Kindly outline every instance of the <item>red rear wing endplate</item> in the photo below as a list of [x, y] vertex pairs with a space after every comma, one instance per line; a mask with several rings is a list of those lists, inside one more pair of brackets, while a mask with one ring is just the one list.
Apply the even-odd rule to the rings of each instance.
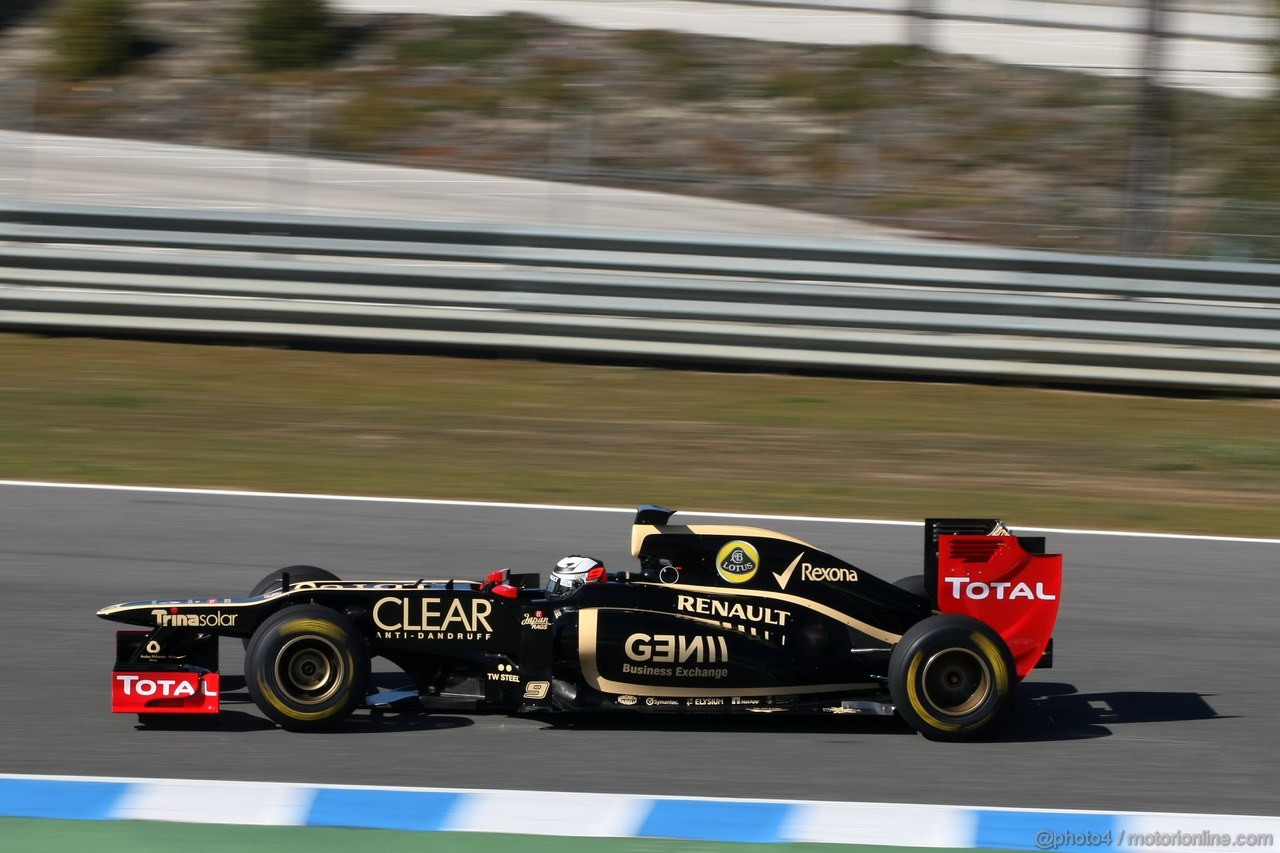
[[1019, 679], [1023, 678], [1036, 666], [1050, 641], [1058, 613], [1062, 584], [1062, 555], [1030, 553], [1024, 549], [1016, 536], [942, 535], [938, 539], [937, 606], [941, 612], [966, 614], [988, 624], [1003, 638], [1014, 658]]

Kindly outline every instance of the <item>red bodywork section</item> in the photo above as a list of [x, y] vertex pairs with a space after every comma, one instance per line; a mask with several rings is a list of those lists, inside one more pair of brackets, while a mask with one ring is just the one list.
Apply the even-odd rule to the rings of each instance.
[[939, 537], [937, 602], [940, 612], [970, 615], [989, 625], [1003, 638], [1013, 656], [1019, 679], [1024, 678], [1037, 664], [1049, 643], [1058, 613], [1062, 583], [1062, 555], [1029, 554], [1014, 536], [943, 535]]
[[114, 671], [113, 675], [112, 694], [112, 712], [119, 713], [208, 714], [217, 714], [220, 708], [219, 675], [215, 672]]

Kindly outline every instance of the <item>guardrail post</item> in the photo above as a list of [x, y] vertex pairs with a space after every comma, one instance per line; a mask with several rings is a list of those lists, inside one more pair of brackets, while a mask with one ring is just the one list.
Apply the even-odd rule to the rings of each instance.
[[1164, 20], [1164, 0], [1148, 0], [1142, 52], [1142, 73], [1135, 113], [1135, 125], [1132, 138], [1129, 191], [1129, 219], [1126, 235], [1125, 251], [1130, 254], [1145, 254], [1152, 249], [1162, 229], [1161, 200], [1164, 195], [1168, 167], [1173, 105], [1160, 80], [1163, 62]]

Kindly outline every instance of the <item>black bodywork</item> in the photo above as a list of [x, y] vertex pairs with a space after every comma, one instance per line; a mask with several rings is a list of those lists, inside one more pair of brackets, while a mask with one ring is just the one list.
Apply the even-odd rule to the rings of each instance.
[[[341, 614], [359, 632], [369, 656], [385, 658], [407, 674], [408, 690], [369, 694], [364, 705], [536, 712], [612, 709], [649, 712], [698, 711], [893, 713], [887, 683], [892, 649], [912, 627], [936, 613], [935, 583], [897, 586], [799, 540], [774, 532], [742, 527], [670, 525], [672, 510], [647, 505], [639, 508], [631, 534], [638, 570], [612, 573], [559, 599], [547, 598], [537, 575], [494, 574], [486, 580], [294, 580], [286, 569], [273, 590], [247, 598], [131, 602], [99, 610], [99, 616], [144, 629], [119, 632], [116, 673], [216, 672], [218, 637], [250, 638], [272, 617], [296, 605], [319, 606]], [[926, 525], [925, 569], [936, 562], [937, 536], [951, 528], [1002, 529], [996, 520], [933, 521]]]

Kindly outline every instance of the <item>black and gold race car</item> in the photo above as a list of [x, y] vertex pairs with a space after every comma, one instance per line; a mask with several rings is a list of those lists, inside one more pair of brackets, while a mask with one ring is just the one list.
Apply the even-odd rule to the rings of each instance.
[[[604, 710], [643, 712], [898, 714], [929, 739], [954, 740], [986, 735], [1008, 717], [1015, 685], [1037, 666], [1051, 665], [1051, 638], [1061, 595], [1062, 558], [1045, 554], [1043, 538], [1017, 537], [995, 519], [931, 519], [925, 522], [923, 574], [890, 583], [792, 536], [750, 527], [670, 524], [673, 510], [640, 506], [631, 532], [635, 571], [613, 572], [587, 556], [562, 559], [545, 587], [536, 575], [495, 572], [482, 581], [449, 579], [342, 580], [315, 566], [293, 566], [270, 574], [246, 597], [132, 602], [105, 607], [97, 615], [141, 628], [118, 631], [112, 710], [153, 719], [162, 714], [216, 714], [220, 707], [218, 638], [242, 638], [246, 646], [244, 673], [248, 693], [264, 715], [288, 730], [332, 729], [360, 707], [541, 712]], [[370, 666], [378, 657], [404, 671], [409, 688], [374, 690]]]

